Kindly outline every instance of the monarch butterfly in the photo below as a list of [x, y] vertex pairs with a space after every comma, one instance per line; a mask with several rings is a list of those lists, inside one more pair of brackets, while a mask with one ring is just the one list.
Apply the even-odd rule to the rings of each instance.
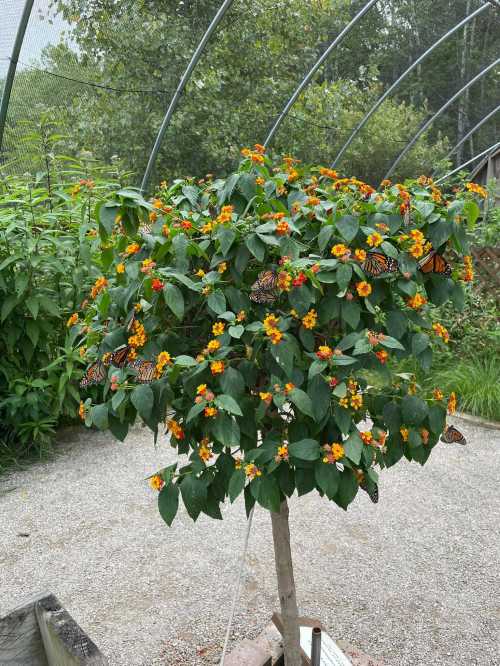
[[443, 275], [447, 277], [451, 276], [452, 269], [446, 260], [439, 254], [433, 250], [419, 262], [418, 267], [422, 272], [427, 274], [431, 273]]
[[379, 497], [378, 485], [377, 484], [373, 484], [370, 490], [364, 479], [363, 479], [360, 484], [360, 488], [366, 492], [369, 496], [371, 501], [374, 503], [378, 503]]
[[155, 377], [155, 364], [149, 361], [146, 361], [142, 359], [136, 359], [128, 363], [128, 367], [135, 369], [137, 373], [136, 376], [136, 380], [140, 383], [148, 383], [152, 382]]
[[152, 225], [147, 223], [144, 223], [143, 221], [139, 227], [139, 232], [142, 234], [151, 234], [152, 230]]
[[128, 355], [131, 349], [130, 345], [123, 345], [117, 349], [113, 352], [110, 358], [110, 363], [112, 363], [115, 367], [122, 368], [126, 365]]
[[278, 279], [276, 273], [270, 270], [268, 271], [264, 271], [259, 274], [257, 279], [251, 288], [250, 300], [261, 304], [268, 303], [272, 303], [278, 298], [277, 283]]
[[398, 271], [398, 261], [379, 252], [369, 252], [366, 258], [361, 265], [362, 269], [371, 276], [376, 277], [384, 273], [390, 273]]
[[97, 360], [88, 367], [85, 374], [80, 382], [80, 388], [84, 388], [101, 383], [105, 379], [106, 375], [106, 369], [104, 364], [101, 360]]
[[458, 429], [451, 425], [451, 426], [446, 427], [445, 431], [442, 433], [441, 438], [444, 442], [449, 443], [457, 443], [462, 445], [466, 445], [466, 440], [462, 433]]

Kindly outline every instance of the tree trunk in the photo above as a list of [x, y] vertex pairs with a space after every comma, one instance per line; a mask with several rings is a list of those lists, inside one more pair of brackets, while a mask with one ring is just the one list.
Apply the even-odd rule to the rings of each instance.
[[300, 635], [297, 604], [290, 541], [289, 523], [288, 519], [289, 513], [288, 505], [286, 499], [281, 504], [279, 513], [271, 512], [271, 517], [277, 578], [283, 625], [283, 631], [285, 662], [285, 666], [301, 666], [302, 660], [300, 650]]
[[[469, 46], [469, 35], [470, 27], [468, 23], [464, 28], [463, 37], [463, 46], [461, 54], [460, 73], [460, 80], [462, 86], [465, 83], [467, 71], [468, 60], [470, 51]], [[465, 134], [467, 122], [467, 115], [468, 93], [466, 96], [462, 95], [459, 99], [457, 129], [457, 141], [461, 140]], [[457, 158], [457, 165], [461, 164], [463, 151], [463, 144], [457, 151], [456, 160]], [[471, 1], [467, 0], [466, 7], [466, 14], [470, 14]]]

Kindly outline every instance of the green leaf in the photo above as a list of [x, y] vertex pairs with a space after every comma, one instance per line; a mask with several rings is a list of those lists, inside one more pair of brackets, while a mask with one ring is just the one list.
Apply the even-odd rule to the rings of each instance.
[[4, 300], [1, 311], [1, 319], [2, 323], [6, 319], [16, 306], [18, 302], [18, 298], [16, 294], [11, 294]]
[[147, 421], [151, 416], [154, 403], [154, 393], [149, 385], [146, 384], [135, 387], [131, 394], [131, 401], [132, 403], [143, 420]]
[[166, 304], [177, 318], [177, 319], [181, 320], [183, 319], [185, 306], [184, 297], [180, 289], [172, 283], [166, 283], [163, 289], [164, 299]]
[[162, 488], [158, 496], [158, 509], [161, 516], [168, 526], [170, 527], [178, 511], [179, 495], [179, 489], [177, 484], [169, 483]]
[[352, 266], [348, 264], [340, 264], [337, 269], [337, 283], [341, 291], [344, 291], [348, 286], [352, 277]]
[[116, 417], [110, 414], [109, 415], [108, 419], [109, 421], [108, 428], [115, 438], [122, 442], [126, 440], [127, 434], [128, 436], [129, 425], [127, 421], [121, 421]]
[[325, 463], [320, 459], [315, 463], [314, 473], [317, 485], [326, 495], [331, 501], [338, 491], [340, 480], [340, 473], [335, 464]]
[[469, 230], [473, 229], [476, 221], [481, 213], [481, 211], [477, 203], [473, 200], [467, 200], [464, 204], [463, 209], [465, 216], [467, 220]]
[[36, 347], [39, 339], [40, 333], [40, 329], [38, 325], [35, 321], [31, 320], [26, 320], [26, 332], [32, 343], [33, 347]]
[[340, 480], [339, 489], [337, 494], [335, 500], [342, 508], [347, 509], [347, 507], [355, 497], [359, 488], [357, 480], [352, 470], [346, 467], [340, 475]]
[[386, 241], [385, 241], [381, 244], [381, 248], [385, 253], [386, 255], [395, 259], [397, 259], [399, 255], [397, 249], [390, 243]]
[[263, 262], [265, 255], [266, 248], [263, 242], [259, 238], [256, 234], [251, 234], [245, 241], [247, 247], [252, 254], [259, 262]]
[[305, 392], [300, 389], [295, 388], [289, 393], [289, 397], [292, 403], [303, 413], [314, 419], [313, 408], [311, 401], [309, 397]]
[[193, 520], [196, 520], [200, 513], [205, 503], [207, 495], [207, 485], [200, 479], [198, 479], [193, 473], [186, 476], [179, 485], [184, 504], [188, 513]]
[[290, 443], [288, 447], [289, 454], [294, 457], [302, 460], [313, 461], [320, 457], [320, 447], [317, 441], [312, 439], [304, 439], [297, 442]]
[[221, 290], [216, 290], [208, 296], [207, 303], [210, 308], [217, 314], [221, 314], [227, 310], [226, 301], [224, 294]]
[[317, 375], [308, 381], [308, 389], [307, 389], [312, 405], [314, 418], [317, 422], [321, 421], [330, 409], [331, 397], [331, 389], [328, 384], [320, 375]]
[[398, 405], [394, 402], [389, 402], [384, 405], [383, 411], [383, 416], [384, 422], [388, 428], [391, 433], [398, 432], [400, 428], [401, 424], [401, 416], [400, 411]]
[[32, 315], [34, 319], [37, 319], [38, 314], [39, 310], [39, 302], [37, 298], [35, 297], [29, 297], [24, 301], [28, 309]]
[[199, 415], [204, 409], [206, 405], [206, 400], [205, 402], [204, 400], [199, 403], [193, 405], [190, 409], [187, 415], [186, 419], [186, 423], [188, 423]]
[[346, 456], [355, 464], [359, 464], [363, 448], [363, 443], [360, 436], [359, 436], [358, 432], [352, 432], [349, 437], [343, 444]]
[[352, 241], [358, 233], [359, 229], [359, 221], [356, 217], [349, 215], [345, 215], [340, 218], [336, 223], [337, 228], [340, 233], [344, 239], [348, 242]]
[[174, 361], [175, 365], [177, 365], [181, 367], [193, 367], [198, 365], [197, 361], [193, 357], [186, 355], [180, 355], [176, 357], [175, 357]]
[[92, 422], [98, 429], [102, 430], [106, 430], [108, 427], [108, 407], [106, 403], [94, 406], [91, 411]]
[[240, 430], [238, 424], [235, 419], [226, 413], [219, 413], [212, 423], [212, 432], [215, 439], [225, 446], [240, 446]]
[[322, 361], [318, 359], [319, 360], [314, 360], [311, 364], [309, 368], [308, 374], [308, 378], [311, 379], [316, 375], [322, 372], [328, 365], [327, 361]]
[[235, 396], [242, 395], [245, 391], [245, 383], [242, 374], [237, 370], [229, 366], [221, 376], [219, 381], [223, 391], [228, 394]]
[[359, 323], [360, 319], [361, 312], [361, 308], [357, 302], [351, 301], [343, 300], [341, 304], [341, 317], [352, 329], [356, 329]]
[[294, 353], [292, 346], [287, 341], [283, 341], [276, 345], [272, 345], [270, 350], [273, 357], [278, 364], [284, 371], [288, 377], [292, 377]]
[[381, 345], [387, 348], [403, 350], [404, 352], [405, 348], [399, 341], [394, 338], [390, 336], [384, 336], [380, 341]]
[[243, 334], [245, 329], [243, 325], [239, 325], [233, 326], [229, 326], [228, 331], [231, 337], [233, 337], [237, 339], [241, 338], [242, 334]]
[[299, 496], [305, 495], [311, 491], [315, 488], [315, 475], [313, 469], [299, 468], [295, 468], [295, 480], [298, 493]]
[[335, 421], [339, 429], [344, 435], [348, 434], [351, 427], [351, 416], [348, 409], [342, 408], [340, 405], [336, 404], [334, 406], [334, 415]]
[[435, 404], [430, 406], [429, 409], [428, 420], [431, 431], [435, 434], [440, 434], [443, 432], [446, 422], [446, 410], [444, 406], [439, 405]]
[[416, 355], [420, 354], [421, 352], [429, 346], [430, 342], [430, 338], [427, 334], [423, 333], [417, 333], [412, 336], [411, 345], [413, 354]]
[[453, 228], [452, 221], [448, 220], [441, 220], [436, 223], [429, 226], [427, 233], [427, 237], [431, 242], [434, 249], [436, 250], [448, 240], [452, 234]]
[[232, 414], [239, 416], [243, 416], [241, 409], [236, 400], [229, 395], [225, 394], [220, 394], [215, 400], [215, 404], [226, 411]]
[[308, 311], [314, 297], [312, 292], [306, 285], [302, 285], [302, 286], [291, 289], [293, 290], [288, 294], [289, 301], [292, 307], [297, 310], [298, 314], [302, 316]]
[[48, 297], [44, 296], [39, 297], [39, 302], [42, 309], [49, 314], [54, 315], [52, 316], [58, 317], [60, 314], [59, 306], [52, 300]]
[[324, 225], [321, 229], [318, 235], [318, 246], [321, 252], [323, 252], [327, 245], [333, 233], [334, 229], [333, 225]]
[[408, 320], [406, 316], [402, 312], [398, 311], [391, 311], [387, 313], [386, 322], [386, 326], [388, 331], [390, 335], [396, 338], [401, 338], [405, 333], [407, 329], [408, 325]]
[[225, 258], [234, 241], [236, 237], [236, 233], [230, 228], [222, 225], [218, 227], [216, 235], [219, 241], [220, 246], [220, 250]]
[[401, 411], [403, 422], [408, 425], [419, 425], [426, 417], [428, 413], [428, 408], [426, 402], [419, 397], [411, 395], [412, 396], [406, 396], [402, 399], [401, 406]]
[[230, 502], [233, 503], [243, 490], [245, 486], [246, 476], [243, 468], [234, 471], [230, 479], [228, 487], [228, 491]]
[[262, 506], [270, 511], [279, 512], [280, 509], [281, 497], [280, 491], [277, 480], [274, 476], [267, 475], [267, 476], [260, 477], [258, 487], [257, 500]]

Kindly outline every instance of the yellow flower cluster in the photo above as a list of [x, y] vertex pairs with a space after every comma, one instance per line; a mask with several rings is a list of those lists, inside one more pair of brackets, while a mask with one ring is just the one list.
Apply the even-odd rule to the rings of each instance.
[[259, 395], [260, 399], [268, 404], [272, 401], [272, 397], [273, 397], [271, 392], [259, 392]]
[[227, 269], [227, 264], [226, 262], [222, 262], [222, 263], [218, 265], [217, 270], [219, 274], [223, 274]]
[[245, 466], [245, 474], [248, 478], [252, 479], [256, 477], [260, 477], [262, 474], [261, 470], [259, 470], [255, 464], [251, 463], [246, 465]]
[[341, 443], [335, 442], [330, 445], [326, 444], [322, 447], [326, 455], [322, 458], [323, 463], [332, 464], [339, 460], [343, 457], [345, 453], [344, 448]]
[[100, 293], [105, 289], [108, 284], [108, 280], [107, 279], [103, 277], [99, 277], [96, 281], [91, 289], [91, 299], [95, 299], [99, 293]]
[[359, 296], [362, 297], [366, 297], [370, 295], [372, 291], [372, 287], [369, 283], [365, 281], [361, 281], [356, 284], [356, 290]]
[[223, 334], [225, 330], [225, 324], [222, 322], [216, 322], [212, 327], [212, 332], [214, 336], [219, 336]]
[[80, 401], [78, 413], [81, 420], [85, 420], [86, 414], [85, 406], [83, 402], [84, 401]]
[[323, 167], [319, 169], [320, 175], [321, 175], [327, 178], [334, 180], [338, 178], [338, 174], [335, 170]]
[[263, 324], [266, 335], [270, 338], [273, 345], [280, 343], [283, 337], [283, 334], [277, 327], [279, 323], [279, 318], [272, 314], [268, 314], [264, 319]]
[[444, 396], [443, 393], [440, 389], [436, 388], [434, 389], [433, 390], [433, 398], [437, 401], [442, 401]]
[[137, 243], [132, 243], [127, 246], [125, 250], [125, 254], [128, 256], [135, 254], [139, 252], [141, 248], [139, 244]]
[[331, 250], [331, 254], [336, 257], [339, 258], [350, 254], [350, 250], [349, 249], [345, 244], [340, 243], [334, 245]]
[[139, 321], [135, 320], [133, 324], [133, 335], [129, 336], [128, 343], [131, 347], [136, 348], [142, 347], [146, 344], [147, 338], [143, 324]]
[[163, 479], [159, 474], [155, 474], [149, 479], [149, 483], [150, 487], [154, 490], [159, 491], [163, 488], [164, 484], [164, 480]]
[[307, 313], [302, 319], [302, 323], [305, 328], [308, 329], [312, 329], [316, 326], [317, 320], [317, 314], [315, 309], [310, 309]]
[[427, 303], [427, 299], [422, 295], [418, 293], [412, 297], [408, 297], [406, 300], [406, 304], [411, 308], [415, 310], [417, 310]]
[[163, 375], [164, 369], [166, 365], [171, 365], [172, 361], [169, 352], [163, 351], [157, 356], [157, 360], [155, 370], [155, 378], [159, 378]]
[[246, 313], [245, 310], [241, 310], [237, 313], [236, 317], [236, 321], [240, 322], [245, 321], [246, 317]]
[[284, 271], [280, 271], [278, 275], [278, 279], [277, 284], [279, 289], [283, 291], [290, 291], [292, 283], [292, 276], [288, 272]]
[[410, 232], [410, 236], [413, 242], [409, 249], [409, 253], [416, 259], [422, 257], [424, 253], [425, 238], [423, 234], [420, 230], [415, 229]]
[[223, 374], [225, 370], [225, 363], [222, 361], [213, 361], [210, 366], [211, 371], [212, 375]]
[[376, 232], [373, 233], [368, 235], [366, 243], [371, 247], [377, 247], [383, 242], [383, 238], [380, 233]]
[[206, 406], [204, 410], [204, 416], [209, 418], [210, 417], [214, 417], [217, 415], [218, 411], [216, 407], [212, 406]]
[[366, 260], [367, 254], [365, 250], [361, 249], [356, 249], [354, 252], [355, 259], [360, 262], [364, 262]]
[[409, 437], [409, 429], [403, 426], [400, 428], [400, 432], [403, 442], [407, 442]]
[[167, 425], [167, 430], [171, 432], [174, 438], [180, 440], [184, 439], [184, 432], [180, 424], [174, 419], [169, 419], [171, 420], [167, 420], [166, 427]]
[[209, 353], [213, 353], [217, 351], [220, 348], [221, 344], [218, 340], [210, 340], [207, 345], [207, 350]]
[[201, 460], [206, 462], [212, 458], [213, 454], [210, 446], [208, 438], [203, 438], [201, 442], [198, 450], [198, 454]]

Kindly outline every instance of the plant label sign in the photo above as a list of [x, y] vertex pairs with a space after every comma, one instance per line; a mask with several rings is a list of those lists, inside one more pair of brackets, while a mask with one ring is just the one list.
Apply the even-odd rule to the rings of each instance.
[[[320, 666], [352, 666], [351, 662], [340, 649], [330, 636], [324, 631], [322, 631], [321, 638], [321, 649]], [[312, 626], [300, 626], [300, 645], [307, 658], [311, 659], [312, 630]]]

